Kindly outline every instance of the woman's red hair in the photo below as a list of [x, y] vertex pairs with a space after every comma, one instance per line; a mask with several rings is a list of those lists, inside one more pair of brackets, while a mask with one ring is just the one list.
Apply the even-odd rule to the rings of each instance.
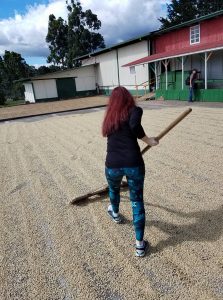
[[135, 102], [132, 96], [127, 89], [121, 86], [119, 86], [114, 89], [111, 94], [108, 104], [103, 123], [102, 128], [102, 135], [105, 137], [112, 133], [113, 131], [117, 130], [122, 122], [127, 120], [129, 113], [130, 109], [135, 106]]

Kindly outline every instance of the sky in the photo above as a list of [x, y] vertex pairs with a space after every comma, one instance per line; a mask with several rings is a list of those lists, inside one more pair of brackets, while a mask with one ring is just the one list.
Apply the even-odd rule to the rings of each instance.
[[[28, 64], [33, 65], [37, 67], [41, 65], [46, 65], [46, 60], [49, 53], [48, 46], [45, 40], [47, 34], [48, 24], [48, 19], [50, 14], [54, 14], [56, 18], [61, 17], [66, 20], [67, 16], [66, 0], [0, 0], [0, 57], [4, 54], [5, 50], [14, 51], [21, 54]], [[159, 28], [161, 23], [157, 20], [160, 16], [166, 16], [166, 4], [171, 1], [157, 0], [80, 0], [83, 10], [90, 9], [95, 13], [102, 22], [102, 26], [99, 32], [104, 36], [106, 46], [110, 46], [115, 44], [150, 32]]]

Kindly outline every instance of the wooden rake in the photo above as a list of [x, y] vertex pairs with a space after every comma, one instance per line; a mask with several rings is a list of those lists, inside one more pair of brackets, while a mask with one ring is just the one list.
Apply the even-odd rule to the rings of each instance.
[[[188, 115], [192, 110], [193, 109], [189, 108], [181, 114], [170, 124], [156, 137], [154, 138], [158, 141], [160, 140], [172, 129]], [[70, 204], [74, 204], [87, 199], [93, 196], [97, 196], [96, 195], [100, 196], [106, 194], [108, 191], [108, 185], [104, 185], [104, 186], [94, 191], [75, 198], [71, 200]], [[141, 151], [142, 155], [143, 155], [152, 147], [148, 145]], [[121, 188], [124, 188], [128, 186], [127, 182], [126, 181], [122, 181], [121, 186]]]

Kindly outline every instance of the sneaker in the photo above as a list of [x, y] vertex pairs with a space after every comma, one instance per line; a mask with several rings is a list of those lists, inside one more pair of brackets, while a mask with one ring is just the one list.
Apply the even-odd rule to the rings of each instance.
[[144, 241], [144, 242], [143, 246], [134, 246], [136, 247], [136, 251], [135, 254], [137, 257], [141, 257], [145, 256], [146, 253], [149, 247], [149, 245], [148, 241]]
[[109, 215], [115, 223], [121, 223], [122, 221], [121, 217], [120, 217], [119, 213], [114, 213], [111, 204], [110, 206], [109, 204], [108, 209], [107, 211]]

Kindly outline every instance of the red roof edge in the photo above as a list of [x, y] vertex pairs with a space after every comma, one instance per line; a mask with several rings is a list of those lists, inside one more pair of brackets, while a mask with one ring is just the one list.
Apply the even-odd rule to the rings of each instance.
[[148, 56], [142, 58], [128, 63], [122, 66], [123, 67], [128, 67], [150, 62], [161, 59], [160, 60], [165, 58], [165, 59], [178, 56], [183, 56], [187, 54], [192, 54], [197, 52], [210, 51], [214, 50], [216, 48], [222, 47], [223, 49], [223, 39], [218, 41], [214, 42], [196, 45], [192, 45], [188, 47], [182, 49], [178, 49], [155, 54]]

